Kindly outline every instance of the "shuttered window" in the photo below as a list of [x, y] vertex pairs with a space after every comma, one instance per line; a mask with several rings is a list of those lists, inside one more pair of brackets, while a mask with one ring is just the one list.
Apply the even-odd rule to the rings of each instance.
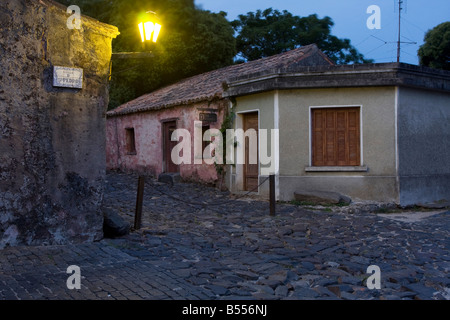
[[312, 166], [360, 166], [360, 107], [352, 107], [350, 108], [328, 108], [312, 109]]
[[138, 154], [136, 152], [135, 135], [135, 131], [134, 128], [126, 128], [126, 146], [127, 154], [130, 155], [134, 155]]

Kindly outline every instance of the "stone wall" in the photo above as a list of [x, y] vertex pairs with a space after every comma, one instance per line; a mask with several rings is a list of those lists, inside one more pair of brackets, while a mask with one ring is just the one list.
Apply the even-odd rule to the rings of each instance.
[[[19, 245], [61, 244], [98, 240], [102, 237], [103, 217], [101, 211], [105, 173], [105, 114], [108, 103], [108, 78], [110, 70], [111, 42], [118, 34], [118, 29], [82, 15], [81, 29], [69, 29], [66, 23], [69, 16], [64, 6], [49, 0], [10, 0], [0, 2], [0, 247]], [[53, 88], [53, 66], [83, 68], [83, 89]]]

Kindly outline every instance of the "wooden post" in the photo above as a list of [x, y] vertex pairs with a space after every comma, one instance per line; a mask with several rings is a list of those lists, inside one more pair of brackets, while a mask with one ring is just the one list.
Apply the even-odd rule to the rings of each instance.
[[137, 230], [141, 228], [142, 215], [142, 211], [143, 199], [144, 189], [145, 177], [143, 176], [139, 176], [138, 185], [137, 195], [136, 204], [135, 214], [134, 229]]
[[275, 192], [275, 175], [273, 174], [269, 176], [270, 190], [270, 214], [271, 216], [275, 216], [276, 215], [275, 206], [276, 201]]

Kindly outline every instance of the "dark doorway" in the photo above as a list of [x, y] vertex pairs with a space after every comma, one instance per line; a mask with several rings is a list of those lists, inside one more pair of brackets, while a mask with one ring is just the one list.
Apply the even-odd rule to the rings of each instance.
[[[250, 164], [250, 140], [246, 136], [245, 151], [244, 178], [244, 190], [249, 191], [253, 191], [257, 192], [258, 183], [259, 179], [259, 150], [257, 145], [257, 156], [256, 154], [257, 159], [256, 164]], [[259, 123], [258, 112], [253, 112], [244, 114], [243, 115], [244, 132], [250, 129], [255, 129], [257, 136], [258, 136]]]
[[177, 141], [171, 141], [172, 134], [177, 128], [176, 121], [172, 121], [168, 122], [163, 122], [163, 149], [164, 171], [167, 173], [179, 173], [179, 166], [175, 164], [172, 160], [171, 154], [173, 149], [178, 143]]

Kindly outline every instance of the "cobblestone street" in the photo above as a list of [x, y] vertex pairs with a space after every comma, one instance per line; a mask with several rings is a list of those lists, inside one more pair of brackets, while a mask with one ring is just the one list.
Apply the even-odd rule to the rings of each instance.
[[[392, 219], [385, 215], [362, 211], [327, 207], [309, 209], [291, 204], [277, 204], [277, 216], [269, 217], [269, 203], [245, 198], [235, 199], [226, 192], [221, 192], [216, 189], [187, 183], [178, 183], [172, 186], [148, 178], [145, 185], [142, 228], [119, 239], [109, 239], [87, 244], [39, 247], [16, 247], [0, 250], [0, 299], [150, 299], [154, 300], [277, 299], [385, 299], [390, 300], [407, 299], [450, 300], [450, 212], [445, 209], [433, 212], [422, 212], [421, 219], [411, 220]], [[137, 183], [137, 176], [129, 174], [108, 173], [104, 205], [118, 212], [133, 225]], [[69, 276], [66, 272], [69, 265], [79, 265], [81, 274], [81, 290], [69, 290], [65, 284]], [[367, 268], [375, 264], [381, 269], [381, 289], [369, 290], [366, 284]]]

